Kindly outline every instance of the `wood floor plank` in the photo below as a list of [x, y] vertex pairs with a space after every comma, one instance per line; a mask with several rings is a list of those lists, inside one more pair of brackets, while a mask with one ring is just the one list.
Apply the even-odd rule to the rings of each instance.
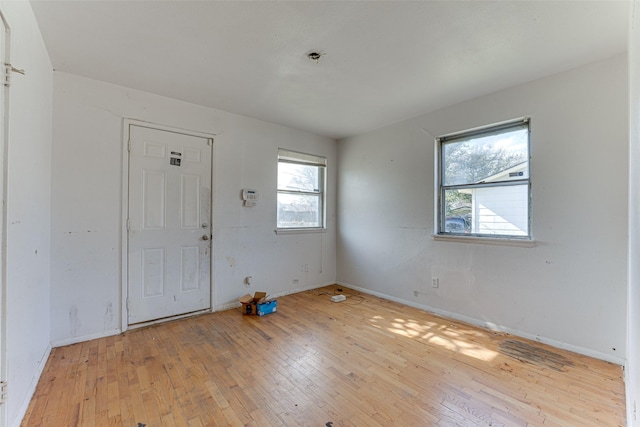
[[279, 298], [277, 312], [263, 317], [245, 316], [237, 309], [174, 321], [105, 338], [53, 349], [21, 426], [148, 426], [245, 426], [250, 427], [311, 426], [435, 426], [625, 426], [624, 386], [621, 367], [505, 334], [497, 333], [440, 317], [390, 301], [344, 289], [349, 298], [343, 303], [329, 302], [337, 287], [331, 286]]

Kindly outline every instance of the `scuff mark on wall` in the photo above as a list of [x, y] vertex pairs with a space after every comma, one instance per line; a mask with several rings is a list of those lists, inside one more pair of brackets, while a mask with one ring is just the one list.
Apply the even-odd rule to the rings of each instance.
[[80, 324], [78, 317], [78, 308], [75, 306], [71, 306], [69, 313], [70, 328], [71, 336], [73, 337], [77, 336], [78, 331]]
[[113, 329], [112, 325], [113, 321], [113, 304], [110, 302], [108, 302], [104, 317], [104, 331], [108, 330]]

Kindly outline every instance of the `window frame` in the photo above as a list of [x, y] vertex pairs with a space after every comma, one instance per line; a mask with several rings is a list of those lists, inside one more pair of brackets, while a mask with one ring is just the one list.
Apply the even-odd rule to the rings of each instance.
[[[326, 193], [327, 161], [326, 157], [280, 148], [278, 148], [276, 185], [276, 233], [280, 234], [310, 232], [322, 232], [326, 231]], [[307, 196], [313, 196], [318, 198], [318, 214], [320, 217], [319, 225], [308, 227], [282, 227], [279, 222], [278, 198], [280, 194], [300, 195]], [[318, 168], [318, 179], [319, 191], [291, 190], [280, 189], [278, 179], [281, 163], [295, 164], [305, 166], [312, 166]]]
[[[474, 243], [500, 244], [532, 247], [535, 243], [532, 232], [532, 198], [531, 147], [531, 121], [529, 116], [515, 119], [448, 134], [435, 138], [435, 192], [434, 239], [438, 240], [455, 241]], [[466, 140], [475, 137], [480, 137], [511, 131], [520, 128], [527, 128], [527, 178], [489, 182], [457, 184], [445, 185], [444, 156], [443, 145], [449, 143]], [[503, 187], [527, 185], [527, 235], [521, 235], [476, 233], [458, 233], [446, 231], [446, 209], [445, 194], [447, 190]]]

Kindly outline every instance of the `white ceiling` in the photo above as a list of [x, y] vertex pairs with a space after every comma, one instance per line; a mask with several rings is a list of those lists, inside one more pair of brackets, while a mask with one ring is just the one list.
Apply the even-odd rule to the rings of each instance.
[[[36, 1], [31, 2], [54, 69], [289, 126], [336, 138], [358, 134], [475, 97], [621, 53], [626, 51], [629, 1], [273, 1]], [[315, 50], [325, 53], [318, 63], [309, 60], [306, 53]]]

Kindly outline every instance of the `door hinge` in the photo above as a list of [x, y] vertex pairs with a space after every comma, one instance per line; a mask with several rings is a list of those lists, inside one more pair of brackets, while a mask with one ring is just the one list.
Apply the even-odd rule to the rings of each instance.
[[4, 75], [3, 80], [4, 86], [9, 87], [11, 86], [11, 66], [7, 64], [5, 64], [4, 71]]
[[128, 151], [131, 152], [131, 141], [129, 138], [128, 143]]
[[7, 399], [8, 389], [7, 382], [5, 381], [1, 381], [0, 384], [0, 404], [4, 404], [5, 403]]
[[127, 231], [130, 231], [130, 220], [131, 219], [127, 218], [126, 225]]
[[128, 312], [130, 309], [129, 298], [127, 298], [126, 301], [126, 306]]

